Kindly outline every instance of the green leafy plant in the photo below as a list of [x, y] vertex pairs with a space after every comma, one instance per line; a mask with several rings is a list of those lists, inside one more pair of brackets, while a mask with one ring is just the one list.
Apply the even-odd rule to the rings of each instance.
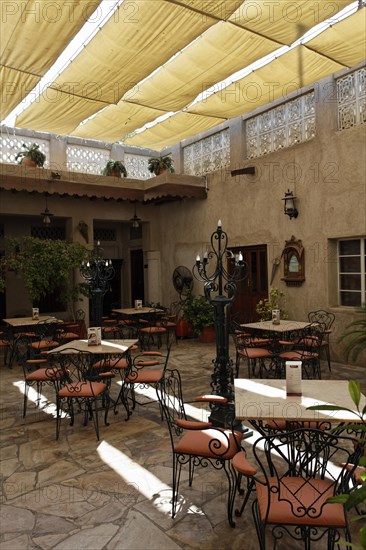
[[338, 342], [345, 342], [344, 354], [347, 361], [350, 357], [354, 361], [356, 361], [362, 352], [366, 350], [366, 305], [362, 305], [359, 310], [359, 312], [362, 316], [361, 318], [354, 321], [346, 326], [346, 330], [344, 334], [339, 338]]
[[173, 161], [171, 157], [169, 156], [163, 156], [159, 157], [153, 157], [149, 158], [148, 163], [148, 170], [156, 175], [159, 175], [162, 171], [166, 170], [172, 173], [176, 172], [175, 171], [173, 165]]
[[[347, 411], [353, 413], [359, 420], [359, 422], [343, 424], [343, 429], [348, 430], [353, 430], [360, 434], [359, 443], [364, 449], [366, 442], [366, 405], [360, 410], [361, 392], [361, 387], [359, 382], [354, 380], [349, 380], [348, 389], [349, 393], [356, 408], [357, 412], [350, 409], [334, 405], [315, 405], [307, 408], [310, 410], [328, 410]], [[366, 503], [366, 458], [364, 450], [364, 455], [360, 459], [359, 464], [363, 470], [360, 475], [362, 483], [349, 493], [345, 494], [340, 494], [329, 498], [326, 502], [333, 503], [342, 503], [348, 510], [360, 505]], [[343, 544], [356, 549], [366, 550], [366, 525], [360, 528], [359, 535], [360, 547], [348, 542]], [[350, 519], [352, 521], [366, 521], [366, 515], [362, 513]]]
[[122, 161], [110, 159], [107, 163], [102, 172], [102, 175], [106, 176], [115, 175], [118, 177], [127, 177], [127, 171], [123, 162]]
[[22, 146], [24, 150], [17, 153], [15, 160], [20, 164], [22, 163], [24, 158], [27, 157], [36, 163], [38, 167], [43, 167], [46, 160], [46, 156], [40, 149], [38, 143], [32, 143], [29, 147], [23, 142]]
[[186, 299], [181, 303], [182, 305], [183, 318], [192, 325], [193, 332], [197, 335], [201, 333], [202, 329], [213, 326], [215, 319], [213, 307], [208, 299], [204, 296], [193, 296], [190, 290], [186, 294]]
[[260, 321], [267, 321], [272, 319], [272, 309], [279, 309], [281, 319], [287, 319], [287, 315], [282, 305], [284, 300], [285, 295], [282, 291], [275, 287], [271, 287], [269, 291], [269, 298], [259, 301], [256, 307], [256, 311], [259, 315]]
[[40, 239], [27, 236], [19, 238], [8, 238], [6, 244], [5, 253], [0, 260], [0, 291], [4, 291], [7, 272], [15, 272], [22, 275], [30, 299], [36, 304], [41, 298], [54, 291], [58, 292], [61, 303], [68, 305], [76, 301], [80, 294], [86, 294], [83, 285], [74, 285], [72, 269], [80, 267], [81, 263], [89, 258], [89, 251], [79, 243], [69, 243], [59, 240]]

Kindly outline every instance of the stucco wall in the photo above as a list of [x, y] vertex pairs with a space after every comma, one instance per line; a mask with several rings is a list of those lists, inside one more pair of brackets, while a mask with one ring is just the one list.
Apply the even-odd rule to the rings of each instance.
[[[52, 196], [49, 201], [50, 210], [58, 217], [68, 218], [69, 237], [76, 241], [81, 239], [76, 227], [81, 218], [85, 220], [91, 229], [95, 220], [109, 220], [120, 229], [120, 238], [115, 250], [106, 250], [107, 255], [126, 259], [122, 276], [124, 305], [128, 305], [129, 279], [129, 249], [142, 245], [144, 252], [146, 301], [159, 301], [167, 305], [179, 298], [172, 284], [172, 274], [176, 266], [183, 265], [192, 269], [197, 253], [202, 254], [209, 247], [211, 234], [220, 218], [231, 247], [267, 244], [269, 276], [271, 274], [273, 258], [280, 258], [285, 243], [292, 235], [301, 240], [305, 250], [305, 282], [300, 287], [287, 287], [283, 281], [283, 263], [279, 266], [272, 284], [284, 291], [286, 296], [286, 309], [291, 319], [306, 320], [308, 311], [321, 308], [333, 311], [336, 315], [335, 329], [331, 337], [333, 359], [342, 360], [341, 349], [337, 341], [345, 326], [355, 318], [355, 310], [337, 306], [337, 265], [334, 239], [366, 236], [366, 156], [364, 125], [338, 132], [336, 105], [332, 91], [335, 82], [330, 77], [317, 85], [316, 121], [317, 133], [313, 140], [249, 161], [245, 160], [245, 120], [243, 116], [228, 122], [231, 138], [231, 167], [207, 175], [208, 192], [206, 201], [189, 199], [158, 205], [138, 205], [138, 215], [143, 219], [143, 239], [141, 243], [128, 242], [129, 219], [134, 215], [134, 206], [129, 203]], [[16, 227], [11, 220], [12, 216], [38, 216], [44, 207], [44, 197], [19, 193], [2, 192], [0, 199], [1, 210], [7, 229]], [[298, 218], [290, 220], [283, 212], [283, 196], [289, 188], [297, 197]], [[231, 170], [249, 164], [255, 166], [256, 174], [231, 177]], [[23, 293], [17, 289], [16, 296], [17, 308], [30, 307]], [[177, 158], [176, 168], [180, 166], [183, 144], [171, 148]], [[25, 217], [16, 232], [26, 234], [30, 224]], [[16, 308], [10, 297], [8, 315], [12, 315]], [[202, 293], [202, 286], [195, 281], [195, 290]]]

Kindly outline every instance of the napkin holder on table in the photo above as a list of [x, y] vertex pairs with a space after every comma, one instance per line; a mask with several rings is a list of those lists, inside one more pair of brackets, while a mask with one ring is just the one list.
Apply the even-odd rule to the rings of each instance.
[[302, 361], [286, 361], [286, 394], [289, 396], [302, 396]]
[[88, 346], [93, 346], [100, 345], [101, 343], [101, 327], [89, 327], [87, 331], [87, 336]]
[[142, 300], [135, 300], [135, 309], [142, 309]]
[[35, 320], [39, 320], [39, 308], [32, 308], [32, 319]]

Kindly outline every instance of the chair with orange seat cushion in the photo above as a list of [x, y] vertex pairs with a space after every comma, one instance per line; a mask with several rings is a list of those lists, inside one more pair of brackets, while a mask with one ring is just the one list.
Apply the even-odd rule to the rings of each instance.
[[333, 313], [322, 310], [317, 310], [308, 313], [308, 317], [309, 323], [314, 323], [318, 322], [324, 325], [324, 336], [321, 345], [321, 349], [325, 349], [326, 357], [328, 364], [328, 368], [330, 372], [331, 370], [330, 347], [330, 335], [332, 332], [332, 327], [334, 323], [335, 319], [335, 315]]
[[[157, 394], [169, 431], [172, 446], [173, 462], [172, 495], [172, 517], [174, 518], [180, 505], [184, 502], [184, 497], [178, 494], [182, 467], [188, 464], [189, 472], [189, 483], [191, 487], [193, 480], [193, 475], [195, 468], [200, 466], [206, 468], [209, 464], [217, 470], [224, 470], [228, 483], [227, 515], [230, 526], [235, 525], [232, 518], [233, 504], [233, 496], [235, 491], [236, 475], [231, 464], [231, 460], [241, 449], [242, 433], [229, 429], [214, 427], [211, 422], [203, 420], [188, 420], [182, 393], [182, 386], [179, 371], [167, 369], [165, 375], [157, 386]], [[204, 401], [209, 403], [213, 400], [219, 400], [223, 405], [227, 404], [227, 399], [219, 396], [203, 396], [196, 401]], [[197, 408], [197, 418], [202, 418], [202, 410]]]
[[163, 318], [163, 312], [160, 310], [152, 309], [146, 318], [140, 318], [139, 323], [138, 336], [140, 344], [140, 348], [143, 350], [150, 350], [152, 346], [156, 346], [158, 350], [162, 347], [163, 338], [167, 338], [167, 345], [169, 342], [169, 332], [165, 326], [165, 322]]
[[257, 338], [248, 334], [240, 333], [233, 334], [236, 351], [236, 356], [235, 373], [236, 379], [239, 375], [240, 361], [243, 360], [247, 363], [249, 379], [251, 376], [263, 378], [263, 374], [266, 373], [266, 377], [269, 377], [267, 372], [276, 366], [274, 353], [270, 348], [270, 340], [266, 338]]
[[137, 404], [143, 406], [155, 401], [154, 399], [145, 398], [144, 402], [136, 400], [136, 392], [145, 393], [148, 388], [152, 387], [156, 388], [164, 376], [165, 372], [167, 368], [170, 355], [171, 346], [169, 345], [167, 352], [165, 354], [159, 351], [145, 351], [135, 356], [131, 364], [131, 368], [125, 377], [123, 384], [126, 397], [131, 399], [132, 403], [132, 410], [134, 410]]
[[22, 366], [25, 384], [24, 388], [23, 409], [23, 419], [26, 415], [29, 391], [31, 387], [35, 386], [37, 394], [36, 401], [36, 407], [40, 406], [42, 394], [42, 390], [44, 386], [52, 386], [56, 389], [56, 384], [62, 373], [60, 369], [50, 364], [49, 358], [46, 354], [42, 354], [43, 348], [38, 349], [32, 346], [33, 342], [32, 337], [23, 335], [17, 339], [17, 357], [18, 363]]
[[284, 372], [284, 366], [286, 361], [300, 361], [302, 364], [302, 378], [321, 378], [320, 352], [324, 335], [324, 325], [317, 322], [311, 323], [299, 331], [297, 330], [288, 335], [288, 340], [278, 342], [284, 350], [278, 353], [278, 358], [282, 365], [282, 369]]
[[61, 369], [62, 375], [58, 381], [56, 404], [57, 413], [56, 422], [56, 439], [59, 439], [61, 419], [63, 412], [67, 413], [70, 417], [70, 425], [73, 426], [75, 417], [75, 409], [83, 414], [83, 423], [85, 427], [89, 419], [93, 420], [97, 438], [99, 441], [99, 409], [104, 409], [104, 419], [105, 425], [108, 425], [108, 413], [110, 400], [109, 393], [109, 385], [107, 380], [102, 380], [100, 376], [96, 374], [93, 368], [94, 357], [92, 353], [88, 352], [83, 352], [70, 348], [62, 351], [62, 353], [54, 353], [54, 365]]
[[[292, 548], [290, 538], [303, 542], [305, 548], [310, 550], [312, 542], [316, 546], [323, 537], [328, 536], [328, 549], [333, 549], [336, 542], [343, 536], [349, 541], [350, 535], [345, 507], [339, 503], [327, 503], [328, 498], [341, 493], [349, 493], [352, 487], [351, 480], [362, 451], [353, 449], [354, 438], [347, 436], [340, 436], [323, 430], [303, 428], [283, 433], [262, 437], [256, 440], [252, 449], [256, 463], [250, 463], [242, 452], [233, 457], [233, 466], [238, 474], [238, 479], [244, 475], [251, 484], [255, 486], [256, 497], [252, 505], [252, 511], [258, 537], [259, 546], [262, 550], [266, 548], [266, 540], [270, 534], [275, 539], [274, 546], [280, 540], [284, 548]], [[240, 515], [243, 511], [243, 506], [235, 515]], [[334, 467], [341, 462], [343, 467]]]

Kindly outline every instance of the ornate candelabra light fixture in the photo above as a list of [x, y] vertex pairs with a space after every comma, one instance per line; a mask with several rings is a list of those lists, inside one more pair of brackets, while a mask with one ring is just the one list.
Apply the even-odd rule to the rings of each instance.
[[111, 261], [103, 259], [103, 250], [100, 245], [99, 240], [96, 247], [91, 251], [91, 259], [86, 263], [83, 262], [80, 268], [80, 273], [85, 280], [89, 290], [89, 296], [91, 301], [90, 322], [92, 326], [101, 326], [102, 322], [103, 302], [104, 296], [108, 289], [109, 288], [108, 283], [112, 280], [115, 275], [115, 271]]
[[[228, 242], [227, 234], [222, 229], [221, 219], [219, 220], [216, 231], [211, 234], [211, 251], [205, 253], [202, 260], [198, 254], [193, 269], [194, 277], [199, 281], [204, 283], [204, 292], [214, 308], [216, 337], [216, 357], [213, 361], [213, 373], [211, 377], [211, 386], [213, 393], [228, 399], [230, 406], [217, 403], [212, 407], [210, 420], [214, 425], [230, 427], [235, 416], [233, 387], [234, 375], [233, 361], [229, 356], [229, 342], [230, 314], [231, 306], [234, 300], [237, 288], [237, 282], [245, 278], [246, 274], [245, 270], [246, 264], [241, 253], [235, 255], [227, 248]], [[231, 273], [226, 269], [227, 260], [235, 260]]]

